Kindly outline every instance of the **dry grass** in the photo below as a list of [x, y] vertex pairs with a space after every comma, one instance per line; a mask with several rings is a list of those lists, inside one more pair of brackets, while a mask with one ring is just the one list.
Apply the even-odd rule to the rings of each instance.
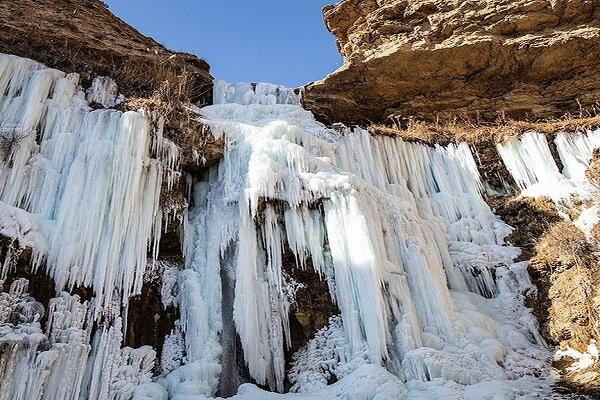
[[[191, 166], [197, 162], [195, 152], [201, 153], [210, 159], [213, 153], [218, 154], [222, 153], [222, 143], [217, 143], [203, 125], [197, 121], [198, 116], [187, 107], [192, 101], [195, 86], [187, 70], [183, 70], [179, 75], [167, 74], [163, 77], [163, 81], [150, 96], [126, 99], [124, 108], [137, 110], [142, 108], [148, 111], [155, 126], [164, 122], [164, 136], [170, 139], [180, 148], [181, 164]], [[131, 74], [135, 75], [135, 71], [130, 71]]]
[[600, 148], [596, 148], [593, 152], [592, 159], [588, 168], [586, 172], [586, 175], [590, 182], [596, 186], [596, 187], [600, 188]]
[[527, 260], [534, 256], [536, 243], [553, 225], [562, 221], [561, 217], [557, 211], [554, 203], [548, 198], [542, 197], [536, 198], [516, 196], [511, 198], [503, 197], [490, 197], [487, 200], [495, 214], [499, 215], [504, 222], [516, 228], [507, 239], [508, 243], [522, 248], [522, 259]]
[[[146, 60], [127, 59], [118, 63], [113, 62], [111, 77], [118, 82], [126, 82], [128, 88], [136, 88], [137, 96], [130, 96], [139, 98], [144, 97], [148, 98], [157, 97], [162, 101], [194, 103], [200, 101], [205, 102], [212, 91], [212, 85], [199, 84], [196, 74], [189, 68], [184, 65], [179, 65], [175, 62], [177, 54], [166, 58], [162, 58], [158, 56]], [[201, 106], [205, 104], [197, 104]]]
[[517, 197], [508, 200], [500, 198], [488, 199], [495, 211], [508, 223], [516, 228], [508, 239], [513, 244], [520, 246], [523, 251], [522, 258], [530, 263], [530, 274], [538, 289], [537, 296], [527, 299], [527, 303], [538, 320], [542, 334], [552, 344], [584, 349], [591, 338], [598, 337], [598, 317], [594, 303], [596, 288], [600, 284], [597, 258], [593, 254], [593, 244], [589, 243], [582, 232], [570, 222], [563, 220], [557, 212], [555, 204], [550, 199]]
[[572, 222], [562, 221], [551, 226], [549, 230], [540, 237], [535, 246], [535, 254], [530, 263], [537, 268], [548, 268], [551, 270], [561, 267], [585, 267], [593, 265], [592, 253], [592, 249], [590, 244], [581, 230], [576, 227]]
[[492, 124], [483, 124], [463, 118], [446, 121], [439, 121], [435, 123], [428, 123], [411, 119], [405, 120], [393, 119], [391, 124], [372, 124], [369, 129], [372, 133], [401, 138], [405, 140], [430, 144], [446, 144], [452, 142], [466, 142], [472, 144], [479, 144], [483, 142], [502, 143], [518, 137], [528, 131], [534, 131], [550, 135], [563, 131], [570, 132], [577, 132], [600, 127], [600, 116], [594, 109], [593, 112], [583, 113], [577, 117], [566, 115], [559, 119], [533, 122], [514, 120], [503, 115], [499, 116], [496, 122]]

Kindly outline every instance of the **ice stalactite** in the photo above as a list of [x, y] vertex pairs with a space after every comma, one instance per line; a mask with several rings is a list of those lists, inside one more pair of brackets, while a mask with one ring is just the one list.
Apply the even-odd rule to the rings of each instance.
[[[116, 300], [125, 306], [129, 297], [140, 291], [147, 260], [147, 250], [152, 242], [152, 237], [160, 231], [159, 194], [164, 174], [171, 175], [177, 166], [177, 147], [162, 137], [162, 132], [153, 132], [147, 116], [142, 112], [123, 112], [107, 109], [92, 110], [88, 105], [77, 74], [65, 74], [29, 60], [0, 54], [0, 201], [35, 215], [32, 219], [46, 242], [46, 246], [32, 246], [34, 251], [42, 257], [59, 290], [82, 286], [92, 287], [98, 299], [98, 313]], [[103, 102], [117, 92], [110, 81], [96, 82], [88, 96]]]
[[584, 174], [591, 160], [593, 148], [600, 147], [600, 130], [591, 130], [583, 134], [567, 133], [558, 133], [554, 141], [560, 160], [564, 167], [560, 172], [552, 154], [546, 136], [543, 134], [531, 131], [526, 133], [520, 138], [496, 146], [507, 168], [519, 186], [524, 196], [548, 196], [556, 202], [574, 195], [588, 197], [592, 191]]
[[[55, 282], [57, 297], [49, 301], [45, 329], [40, 323], [44, 308], [27, 294], [27, 286], [21, 279], [13, 282], [8, 293], [0, 294], [0, 319], [0, 399], [129, 399], [139, 384], [150, 384], [156, 353], [151, 347], [122, 348], [124, 323], [120, 315], [125, 315], [129, 298], [141, 291], [143, 275], [147, 265], [149, 248], [157, 244], [160, 232], [162, 213], [158, 205], [163, 179], [170, 185], [178, 178], [178, 148], [162, 135], [162, 123], [152, 124], [145, 112], [124, 112], [108, 109], [93, 109], [90, 104], [109, 106], [122, 100], [113, 81], [108, 78], [97, 78], [86, 95], [79, 83], [79, 76], [51, 69], [31, 60], [0, 54], [0, 234], [14, 241], [4, 259], [0, 279], [4, 279], [13, 273], [14, 259], [23, 248], [31, 248], [33, 270], [43, 268]], [[95, 297], [82, 303], [79, 296], [60, 291], [76, 288], [90, 287]]]
[[564, 167], [562, 173], [570, 180], [580, 183], [587, 181], [585, 172], [589, 165], [592, 157], [593, 150], [600, 147], [600, 129], [590, 130], [585, 133], [557, 133], [555, 141], [560, 159]]

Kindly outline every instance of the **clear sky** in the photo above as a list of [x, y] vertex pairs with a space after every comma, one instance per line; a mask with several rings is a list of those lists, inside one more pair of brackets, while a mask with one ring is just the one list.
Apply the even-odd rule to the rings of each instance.
[[104, 0], [112, 12], [147, 36], [150, 36], [172, 50], [188, 52], [206, 60], [211, 66], [212, 76], [234, 82], [270, 82], [295, 87], [321, 78], [341, 65], [341, 57], [336, 50], [334, 38], [326, 29], [322, 20], [322, 7], [337, 0]]

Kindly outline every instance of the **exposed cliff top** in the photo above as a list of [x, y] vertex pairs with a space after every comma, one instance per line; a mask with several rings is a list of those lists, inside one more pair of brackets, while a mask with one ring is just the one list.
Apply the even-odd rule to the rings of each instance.
[[211, 96], [212, 78], [209, 73], [209, 65], [203, 60], [189, 54], [172, 52], [154, 40], [145, 36], [112, 14], [102, 2], [97, 0], [26, 0], [12, 1], [0, 1], [0, 52], [13, 54], [34, 59], [54, 68], [69, 72], [79, 72], [85, 80], [97, 75], [112, 76], [126, 95], [148, 95], [158, 88], [167, 74], [179, 74], [184, 69], [193, 81], [192, 101], [206, 101], [206, 95]]
[[323, 119], [351, 123], [370, 121], [381, 122], [391, 115], [434, 120], [440, 116], [464, 114], [492, 120], [502, 111], [517, 119], [536, 119], [554, 117], [594, 105], [600, 97], [600, 3], [593, 0], [447, 0], [345, 0], [338, 4], [324, 8], [325, 24], [336, 37], [339, 49], [345, 59], [344, 65], [321, 81], [308, 85], [304, 104]]

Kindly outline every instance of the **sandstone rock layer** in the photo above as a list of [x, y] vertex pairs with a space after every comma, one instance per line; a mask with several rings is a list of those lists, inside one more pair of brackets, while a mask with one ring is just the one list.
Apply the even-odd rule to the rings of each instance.
[[340, 121], [348, 123], [381, 122], [391, 116], [410, 117], [431, 121], [441, 117], [464, 115], [486, 120], [495, 120], [500, 112], [517, 119], [538, 119], [561, 116], [594, 106], [600, 97], [600, 2], [593, 0], [346, 0], [324, 9], [326, 27], [336, 36], [339, 50], [344, 57], [344, 65], [321, 81], [308, 85], [304, 101], [306, 106], [322, 119], [331, 122]]

